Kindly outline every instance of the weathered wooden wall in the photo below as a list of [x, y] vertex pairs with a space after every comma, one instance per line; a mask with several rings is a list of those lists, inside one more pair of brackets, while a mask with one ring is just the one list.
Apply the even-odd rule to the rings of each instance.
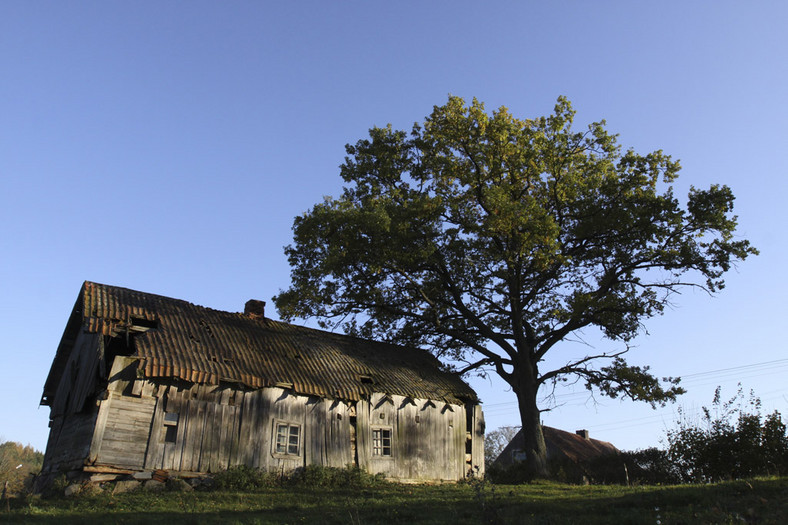
[[97, 410], [93, 410], [74, 414], [57, 416], [50, 421], [50, 431], [45, 454], [44, 464], [48, 470], [55, 471], [76, 469], [81, 467], [88, 455], [91, 439], [95, 426]]
[[53, 403], [51, 407], [50, 418], [71, 414], [83, 411], [86, 402], [95, 392], [99, 378], [99, 365], [103, 348], [102, 336], [84, 332], [80, 330], [77, 335], [72, 350], [57, 388]]
[[[413, 399], [396, 395], [374, 394], [369, 401], [360, 401], [357, 405], [358, 419], [357, 434], [365, 438], [359, 449], [359, 465], [372, 473], [383, 473], [388, 477], [407, 480], [459, 480], [465, 476], [465, 449], [466, 423], [465, 410], [463, 406], [422, 399]], [[390, 457], [372, 456], [372, 431], [376, 428], [387, 428], [393, 431], [392, 453]]]
[[485, 471], [484, 439], [485, 433], [485, 423], [482, 409], [480, 405], [472, 405], [473, 410], [471, 427], [471, 459], [470, 468], [474, 476], [483, 476]]
[[87, 456], [97, 416], [97, 410], [93, 399], [99, 378], [99, 365], [102, 347], [101, 336], [84, 332], [80, 329], [75, 336], [72, 350], [65, 365], [65, 369], [58, 385], [50, 413], [50, 429], [44, 464], [54, 470], [67, 469], [79, 467]]
[[[483, 472], [483, 419], [479, 405], [467, 405], [473, 413], [467, 415], [465, 406], [395, 395], [373, 394], [370, 399], [353, 403], [294, 394], [288, 389], [275, 387], [244, 391], [233, 385], [200, 385], [183, 382], [150, 381], [137, 376], [137, 360], [119, 355], [113, 363], [106, 399], [100, 401], [89, 424], [95, 423], [88, 454], [84, 444], [80, 453], [92, 466], [140, 470], [164, 469], [183, 472], [216, 472], [234, 465], [246, 465], [271, 471], [287, 471], [306, 465], [344, 466], [356, 464], [372, 473], [382, 473], [390, 478], [406, 480], [460, 480], [477, 464]], [[274, 442], [277, 422], [300, 425], [301, 441], [298, 455], [276, 454]], [[373, 456], [372, 431], [377, 428], [389, 429], [392, 437], [391, 456]], [[175, 426], [174, 439], [166, 440], [168, 426]]]

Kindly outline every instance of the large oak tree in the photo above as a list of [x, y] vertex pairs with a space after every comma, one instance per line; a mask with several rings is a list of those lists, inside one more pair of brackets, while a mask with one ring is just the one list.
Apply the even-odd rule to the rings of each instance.
[[[545, 472], [545, 449], [537, 394], [542, 387], [573, 377], [606, 395], [663, 404], [682, 392], [677, 379], [653, 377], [648, 368], [628, 365], [623, 355], [648, 318], [662, 313], [672, 295], [684, 287], [699, 287], [713, 294], [724, 286], [723, 275], [736, 262], [758, 252], [746, 240], [734, 238], [733, 194], [726, 185], [691, 190], [683, 206], [673, 194], [671, 184], [678, 175], [680, 164], [658, 150], [645, 155], [621, 148], [602, 120], [579, 133], [571, 129], [574, 113], [568, 100], [559, 98], [552, 115], [531, 120], [517, 120], [503, 107], [489, 115], [476, 99], [468, 106], [461, 98], [451, 97], [409, 133], [388, 127], [371, 129], [368, 138], [346, 147], [347, 156], [340, 170], [346, 185], [340, 198], [328, 198], [294, 221], [294, 243], [285, 249], [292, 267], [292, 286], [274, 298], [280, 314], [285, 319], [315, 317], [325, 326], [340, 327], [356, 335], [427, 348], [448, 361], [463, 364], [461, 374], [486, 366], [506, 381], [517, 396], [528, 460], [535, 473]], [[595, 327], [622, 347], [608, 352], [568, 353], [557, 367], [545, 368], [545, 356], [563, 353], [567, 338], [587, 327]]]

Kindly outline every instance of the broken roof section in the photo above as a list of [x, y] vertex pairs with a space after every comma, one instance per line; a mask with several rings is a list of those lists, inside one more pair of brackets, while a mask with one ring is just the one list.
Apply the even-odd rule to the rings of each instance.
[[221, 381], [237, 383], [253, 388], [273, 386], [287, 387], [297, 393], [335, 399], [357, 400], [376, 392], [457, 403], [477, 400], [475, 392], [456, 375], [442, 370], [437, 359], [424, 350], [393, 345], [292, 325], [257, 316], [214, 310], [181, 300], [85, 281], [45, 385], [44, 404], [57, 389], [74, 333], [80, 325], [84, 331], [115, 337], [126, 337], [133, 341], [133, 356], [140, 359], [140, 373], [148, 378], [175, 378], [197, 383], [217, 384]]

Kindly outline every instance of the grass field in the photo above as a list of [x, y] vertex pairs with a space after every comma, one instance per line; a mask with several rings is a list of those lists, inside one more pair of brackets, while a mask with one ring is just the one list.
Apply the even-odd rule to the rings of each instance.
[[318, 524], [429, 523], [457, 524], [500, 523], [646, 523], [661, 524], [684, 523], [788, 523], [788, 477], [703, 485], [622, 487], [618, 486], [577, 486], [542, 481], [519, 486], [482, 483], [423, 486], [387, 484], [368, 488], [336, 488], [280, 487], [264, 489], [249, 493], [226, 491], [99, 494], [49, 499], [31, 498], [11, 499], [9, 512], [4, 501], [0, 510], [0, 523], [76, 523], [129, 524], [133, 523], [198, 524], [206, 523], [283, 524], [310, 523]]

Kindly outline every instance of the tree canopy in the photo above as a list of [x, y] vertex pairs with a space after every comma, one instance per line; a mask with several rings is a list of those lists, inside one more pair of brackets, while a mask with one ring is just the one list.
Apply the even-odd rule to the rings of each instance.
[[681, 165], [660, 150], [643, 155], [622, 148], [601, 120], [578, 132], [572, 129], [574, 112], [568, 99], [558, 98], [553, 114], [535, 119], [517, 120], [504, 106], [488, 115], [482, 103], [453, 96], [408, 133], [388, 127], [370, 129], [369, 137], [346, 147], [347, 155], [340, 171], [346, 185], [340, 198], [327, 198], [294, 221], [294, 243], [285, 249], [291, 265], [292, 286], [273, 299], [284, 319], [315, 317], [325, 326], [338, 327], [356, 335], [431, 349], [438, 356], [465, 363], [460, 373], [484, 366], [493, 368], [517, 393], [529, 457], [539, 466], [545, 456], [536, 396], [540, 386], [574, 376], [607, 395], [663, 404], [681, 392], [676, 379], [664, 378], [665, 386], [644, 367], [627, 365], [623, 355], [627, 348], [566, 359], [560, 367], [541, 371], [547, 351], [560, 352], [562, 340], [586, 327], [598, 327], [609, 340], [627, 343], [640, 332], [646, 319], [662, 313], [672, 294], [685, 287], [697, 287], [712, 293], [724, 288], [724, 274], [735, 262], [757, 253], [747, 240], [734, 238], [733, 193], [725, 185], [691, 190], [683, 206], [671, 188]]

